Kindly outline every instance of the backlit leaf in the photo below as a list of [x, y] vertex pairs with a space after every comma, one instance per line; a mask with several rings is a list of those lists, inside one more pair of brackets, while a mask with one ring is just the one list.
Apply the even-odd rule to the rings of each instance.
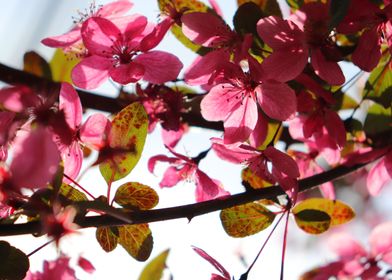
[[115, 227], [98, 227], [96, 231], [96, 238], [98, 242], [104, 251], [108, 252], [113, 251], [116, 247], [117, 246], [119, 237], [118, 238], [119, 233], [117, 228]]
[[392, 102], [392, 73], [390, 61], [387, 61], [379, 64], [371, 73], [365, 86], [363, 94], [367, 99], [370, 99], [382, 105], [386, 108], [390, 107]]
[[306, 209], [298, 212], [294, 214], [297, 225], [303, 230], [308, 233], [313, 234], [319, 234], [324, 232], [328, 230], [331, 224], [331, 217], [325, 212], [318, 210], [310, 209]]
[[[327, 225], [329, 222], [330, 226], [334, 226], [346, 223], [355, 217], [355, 213], [352, 208], [341, 201], [337, 200], [332, 200], [324, 198], [311, 198], [303, 201], [299, 203], [294, 207], [292, 211], [295, 216], [297, 224], [302, 228], [298, 221], [312, 222], [314, 220], [304, 220], [304, 211], [308, 211], [312, 210], [313, 211], [306, 214], [315, 214], [315, 222], [319, 222], [318, 229], [321, 230], [324, 228], [328, 229]], [[328, 220], [324, 214], [324, 221], [322, 218], [322, 214], [316, 212], [322, 212], [328, 215], [330, 222]], [[322, 232], [313, 232], [308, 231], [306, 232], [318, 234]], [[317, 220], [319, 217], [321, 220]], [[312, 217], [308, 215], [307, 217]]]
[[391, 107], [386, 109], [382, 106], [378, 104], [374, 104], [368, 109], [368, 113], [365, 120], [364, 125], [364, 131], [368, 134], [376, 134], [384, 132], [391, 130], [391, 126], [392, 114]]
[[168, 256], [169, 252], [169, 248], [161, 253], [152, 260], [145, 266], [138, 279], [139, 280], [160, 280], [162, 276], [164, 270], [166, 266], [166, 260]]
[[118, 227], [119, 231], [119, 244], [134, 258], [139, 261], [143, 261], [147, 260], [151, 253], [153, 246], [153, 241], [152, 234], [149, 228], [148, 224], [141, 224], [137, 225], [130, 225], [122, 226]]
[[241, 176], [242, 180], [248, 183], [252, 188], [257, 189], [264, 188], [270, 186], [272, 186], [272, 184], [264, 180], [260, 177], [255, 174], [248, 168], [246, 168], [242, 170]]
[[255, 234], [271, 225], [276, 215], [270, 211], [265, 207], [260, 204], [256, 203], [246, 203], [248, 204], [240, 205], [236, 206], [222, 210], [220, 214], [220, 218], [225, 231], [229, 235], [233, 237], [243, 237]]
[[257, 23], [261, 18], [265, 16], [261, 9], [261, 7], [254, 3], [256, 1], [243, 1], [247, 2], [239, 7], [236, 12], [233, 19], [234, 27], [236, 32], [243, 35], [249, 33], [253, 34], [258, 39], [257, 27]]
[[[160, 11], [165, 13], [170, 9], [174, 8], [177, 12], [182, 13], [202, 12], [206, 12], [210, 10], [210, 8], [202, 2], [197, 0], [158, 0], [158, 4]], [[177, 39], [185, 46], [193, 51], [198, 53], [202, 55], [208, 52], [208, 48], [195, 44], [191, 41], [183, 34], [182, 29], [178, 24], [174, 24], [171, 29], [172, 32]]]
[[59, 190], [59, 194], [70, 200], [75, 201], [86, 201], [88, 200], [86, 195], [82, 192], [67, 184], [63, 183], [62, 184]]
[[109, 147], [105, 148], [103, 152], [99, 155], [103, 158], [99, 166], [101, 174], [108, 183], [121, 179], [128, 175], [140, 159], [143, 149], [147, 133], [148, 123], [148, 118], [143, 106], [140, 103], [136, 102], [129, 105], [122, 110], [114, 117], [108, 139]]
[[252, 2], [258, 5], [264, 13], [266, 17], [267, 16], [273, 15], [280, 16], [281, 18], [282, 15], [278, 2], [275, 0], [237, 0], [238, 7], [248, 2]]
[[51, 61], [50, 62], [50, 66], [52, 74], [52, 77], [54, 81], [72, 83], [71, 74], [71, 72], [74, 67], [74, 66], [81, 60], [68, 54], [65, 54], [61, 49], [57, 49]]
[[40, 55], [33, 51], [31, 51], [24, 54], [24, 56], [23, 60], [24, 60], [23, 70], [30, 73], [43, 78], [52, 79], [52, 76], [50, 67], [46, 60], [40, 56]]
[[329, 16], [330, 14], [329, 29], [331, 30], [337, 26], [343, 19], [347, 13], [351, 0], [331, 0], [330, 3]]
[[25, 253], [18, 249], [12, 246], [6, 241], [0, 241], [0, 279], [5, 279], [20, 280], [24, 279], [26, 274], [29, 269], [29, 260]]
[[135, 207], [141, 210], [147, 210], [152, 208], [156, 206], [159, 200], [158, 195], [155, 190], [148, 186], [135, 182], [129, 182], [131, 183], [126, 183], [120, 186], [117, 190], [114, 199], [115, 202], [124, 207]]

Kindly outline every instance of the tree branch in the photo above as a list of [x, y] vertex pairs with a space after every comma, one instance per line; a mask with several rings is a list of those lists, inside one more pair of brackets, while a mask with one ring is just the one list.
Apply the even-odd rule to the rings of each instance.
[[[174, 207], [141, 211], [137, 211], [130, 213], [130, 218], [133, 222], [130, 224], [139, 224], [183, 218], [190, 220], [195, 217], [212, 212], [262, 199], [273, 199], [285, 193], [279, 185], [276, 185], [271, 187], [249, 191], [233, 195], [223, 198], [197, 203]], [[349, 167], [345, 166], [340, 166], [313, 176], [299, 180], [299, 191], [303, 192], [326, 182], [335, 180], [356, 170], [364, 166], [369, 163], [365, 163]], [[38, 221], [33, 222], [16, 224], [0, 224], [0, 236], [5, 236], [38, 233], [42, 233], [42, 224]], [[117, 219], [108, 215], [102, 215], [98, 216], [92, 216], [86, 217], [82, 220], [77, 222], [80, 228], [108, 226], [117, 226], [125, 224], [123, 220]]]

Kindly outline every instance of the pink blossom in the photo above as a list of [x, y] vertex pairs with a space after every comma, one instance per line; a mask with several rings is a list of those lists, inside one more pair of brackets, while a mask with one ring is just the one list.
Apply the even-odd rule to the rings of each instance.
[[58, 48], [63, 48], [66, 52], [70, 52], [83, 53], [81, 30], [82, 24], [86, 20], [91, 17], [100, 17], [109, 19], [118, 24], [123, 21], [124, 14], [131, 9], [134, 4], [127, 0], [123, 0], [121, 1], [112, 2], [97, 8], [94, 3], [91, 5], [88, 12], [85, 15], [79, 12], [82, 17], [78, 23], [68, 32], [62, 35], [45, 38], [41, 42], [45, 45], [49, 47]]
[[90, 56], [83, 58], [80, 63], [76, 65], [72, 72], [72, 79], [76, 86], [88, 89], [96, 88], [104, 82], [110, 77], [115, 81], [121, 84], [125, 84], [136, 82], [142, 78], [149, 82], [158, 84], [176, 79], [183, 65], [176, 56], [162, 51], [151, 51], [147, 48], [141, 49], [142, 43], [145, 36], [144, 32], [148, 24], [147, 19], [143, 16], [135, 15], [130, 20], [124, 31], [110, 21], [106, 19], [98, 17], [93, 17], [89, 19], [83, 24], [81, 32], [84, 43], [89, 52]]
[[[238, 164], [246, 164], [256, 175], [269, 182], [274, 183], [278, 182], [281, 186], [289, 195], [295, 203], [298, 189], [297, 179], [300, 175], [298, 167], [295, 161], [288, 155], [271, 146], [262, 151], [256, 149], [246, 144], [234, 143], [236, 144], [225, 145], [221, 139], [216, 138], [212, 138], [212, 148], [217, 154], [221, 158], [230, 162]], [[272, 164], [272, 168], [267, 167], [269, 163]]]
[[203, 117], [210, 121], [223, 121], [225, 130], [224, 137], [224, 142], [228, 144], [238, 142], [242, 142], [247, 140], [255, 128], [258, 121], [258, 104], [266, 115], [274, 119], [282, 121], [287, 119], [295, 113], [296, 109], [296, 99], [294, 91], [285, 84], [265, 78], [263, 70], [258, 62], [249, 56], [249, 72], [243, 72], [240, 66], [228, 62], [222, 69], [223, 77], [219, 81], [209, 92], [203, 99], [201, 103], [201, 112]]
[[164, 173], [162, 181], [160, 183], [160, 187], [172, 187], [184, 180], [191, 179], [195, 181], [196, 187], [195, 195], [198, 202], [215, 198], [221, 196], [229, 195], [229, 193], [223, 189], [219, 181], [212, 179], [206, 174], [198, 168], [198, 158], [190, 158], [175, 152], [171, 147], [165, 147], [176, 157], [170, 157], [163, 155], [158, 155], [150, 158], [148, 162], [148, 168], [151, 173], [153, 173], [157, 161], [168, 162], [170, 165]]
[[375, 164], [369, 172], [367, 179], [367, 187], [370, 194], [374, 196], [379, 194], [383, 187], [389, 182], [391, 182], [392, 176], [392, 148], [385, 154], [386, 155]]
[[192, 246], [193, 250], [200, 256], [210, 263], [211, 265], [215, 267], [215, 269], [219, 271], [220, 275], [215, 274], [213, 273], [210, 280], [230, 280], [231, 278], [230, 273], [215, 259], [203, 250], [195, 246]]
[[289, 19], [284, 20], [276, 16], [271, 16], [260, 19], [257, 25], [257, 30], [262, 40], [274, 50], [272, 54], [265, 59], [263, 63], [268, 76], [276, 80], [284, 82], [295, 78], [302, 72], [308, 61], [308, 56], [315, 72], [318, 76], [330, 84], [335, 85], [343, 84], [345, 80], [343, 73], [338, 64], [337, 61], [341, 60], [341, 56], [334, 42], [330, 39], [328, 26], [329, 22], [328, 5], [320, 3], [310, 3], [302, 6], [301, 10], [297, 10]]
[[62, 254], [59, 258], [53, 261], [44, 261], [43, 272], [37, 272], [33, 273], [29, 271], [26, 276], [25, 280], [54, 280], [52, 279], [61, 280], [77, 280], [75, 272], [69, 265], [70, 259]]
[[85, 258], [81, 256], [78, 259], [78, 265], [86, 272], [90, 274], [94, 273], [96, 269], [95, 268], [90, 261]]
[[223, 64], [230, 61], [231, 54], [233, 54], [235, 63], [239, 62], [247, 56], [250, 47], [252, 43], [252, 38], [250, 34], [243, 38], [228, 26], [221, 17], [211, 13], [195, 12], [184, 14], [181, 18], [183, 32], [193, 43], [214, 49], [203, 56], [198, 57], [185, 72], [185, 81], [191, 85], [196, 85], [207, 84], [213, 72]]
[[103, 114], [95, 114], [89, 117], [83, 125], [81, 125], [82, 117], [82, 106], [78, 95], [74, 88], [69, 83], [62, 83], [60, 92], [59, 109], [64, 112], [65, 121], [69, 129], [64, 131], [66, 133], [57, 133], [55, 139], [64, 162], [64, 173], [72, 178], [76, 178], [80, 171], [83, 159], [81, 144], [84, 144], [95, 149], [101, 149], [104, 145], [105, 139], [110, 123], [110, 122]]

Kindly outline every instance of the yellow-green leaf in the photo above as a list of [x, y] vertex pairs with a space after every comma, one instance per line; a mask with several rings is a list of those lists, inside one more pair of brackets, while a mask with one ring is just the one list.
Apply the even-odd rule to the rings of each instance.
[[118, 227], [119, 231], [119, 244], [134, 258], [139, 261], [143, 261], [147, 260], [151, 253], [153, 246], [153, 241], [152, 234], [149, 228], [149, 224], [140, 224], [138, 225], [129, 225]]
[[[170, 9], [175, 9], [179, 14], [183, 13], [202, 12], [207, 12], [210, 8], [202, 2], [197, 0], [158, 0], [158, 4], [160, 11], [164, 13], [168, 13]], [[204, 54], [208, 52], [208, 48], [195, 44], [191, 41], [183, 34], [182, 29], [178, 24], [174, 24], [171, 29], [172, 32], [177, 39], [185, 46], [195, 52], [200, 54]]]
[[82, 192], [67, 184], [63, 183], [62, 184], [59, 190], [59, 194], [70, 200], [75, 201], [86, 201], [88, 200], [86, 195]]
[[262, 178], [258, 176], [248, 168], [246, 168], [242, 170], [241, 176], [242, 180], [248, 183], [252, 188], [257, 189], [268, 187], [273, 185]]
[[220, 217], [223, 227], [227, 234], [233, 237], [243, 237], [255, 234], [271, 225], [276, 215], [270, 211], [262, 205], [257, 203], [247, 203], [247, 204], [235, 206], [234, 207], [222, 210], [220, 214]]
[[365, 120], [364, 125], [364, 130], [368, 135], [372, 135], [382, 133], [391, 130], [392, 111], [392, 107], [386, 108], [376, 103], [375, 103], [368, 109], [368, 113]]
[[48, 79], [52, 79], [52, 75], [50, 67], [46, 60], [40, 56], [40, 55], [33, 51], [32, 51], [25, 53], [24, 58], [23, 57], [24, 63], [23, 70], [30, 73], [40, 77], [43, 77]]
[[146, 265], [140, 275], [138, 280], [159, 280], [162, 278], [163, 270], [165, 269], [166, 265], [166, 260], [168, 256], [169, 252], [169, 248], [157, 256]]
[[63, 82], [67, 82], [72, 83], [71, 74], [72, 69], [79, 63], [80, 59], [77, 58], [73, 55], [64, 53], [62, 49], [57, 49], [51, 61], [50, 62], [50, 66], [52, 74], [52, 77], [54, 81]]
[[304, 209], [294, 214], [297, 225], [303, 230], [308, 233], [313, 234], [320, 234], [328, 230], [331, 224], [331, 218], [326, 212], [318, 210], [310, 209]]
[[159, 197], [155, 190], [148, 186], [135, 182], [130, 182], [122, 185], [117, 189], [114, 199], [115, 202], [124, 207], [135, 207], [141, 210], [147, 210], [152, 208], [156, 206], [159, 201]]
[[115, 227], [98, 227], [96, 231], [96, 238], [98, 242], [104, 251], [109, 252], [115, 249], [117, 245], [119, 237], [118, 238], [119, 233], [117, 228]]
[[114, 117], [108, 139], [109, 147], [105, 148], [100, 155], [103, 159], [99, 166], [101, 174], [108, 183], [121, 179], [128, 175], [138, 162], [141, 156], [147, 134], [148, 122], [148, 118], [143, 106], [138, 101], [129, 105], [122, 110]]
[[296, 220], [299, 213], [307, 210], [311, 210], [320, 211], [326, 213], [330, 218], [330, 225], [333, 226], [339, 225], [345, 223], [349, 221], [355, 217], [355, 213], [352, 208], [341, 201], [337, 200], [332, 200], [324, 198], [311, 198], [303, 201], [298, 204], [294, 207], [292, 211], [296, 218]]

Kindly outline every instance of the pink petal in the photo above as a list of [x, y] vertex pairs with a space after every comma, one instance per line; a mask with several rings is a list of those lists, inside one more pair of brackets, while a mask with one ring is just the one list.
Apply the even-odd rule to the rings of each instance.
[[219, 192], [219, 188], [218, 184], [202, 171], [198, 169], [197, 169], [195, 173], [195, 179], [197, 188], [199, 188], [207, 195], [211, 198], [214, 198]]
[[367, 30], [363, 33], [353, 54], [352, 55], [352, 59], [353, 63], [363, 70], [369, 72], [374, 69], [377, 65], [380, 59], [382, 54], [381, 47], [381, 39], [378, 33], [376, 27], [371, 29]]
[[226, 269], [215, 259], [208, 254], [203, 250], [197, 247], [193, 246], [192, 245], [193, 250], [200, 256], [206, 260], [212, 265], [222, 274], [224, 278], [221, 279], [227, 280], [231, 280], [230, 275]]
[[308, 61], [308, 51], [302, 48], [295, 49], [281, 50], [275, 51], [270, 55], [263, 61], [262, 65], [267, 76], [271, 79], [281, 82], [285, 82], [293, 79], [300, 75], [306, 65]]
[[210, 52], [203, 56], [198, 56], [193, 63], [189, 66], [185, 72], [185, 82], [190, 85], [201, 85], [209, 83], [209, 80], [214, 71], [218, 68], [221, 63], [229, 61], [230, 53], [223, 50], [215, 50]]
[[316, 74], [328, 83], [332, 85], [340, 85], [345, 82], [345, 78], [341, 69], [337, 62], [327, 60], [322, 53], [320, 49], [311, 49], [311, 63]]
[[256, 148], [262, 145], [266, 138], [268, 133], [268, 121], [264, 116], [262, 113], [258, 113], [258, 116], [256, 125], [254, 129], [249, 138], [250, 145]]
[[378, 256], [379, 255], [390, 254], [392, 251], [392, 222], [386, 222], [382, 224], [381, 224], [374, 228], [369, 237], [369, 243], [371, 248], [371, 252], [374, 257]]
[[188, 130], [188, 127], [184, 124], [183, 123], [177, 131], [173, 130], [167, 130], [163, 128], [162, 129], [162, 136], [164, 143], [165, 146], [173, 147], [174, 148], [181, 139], [184, 133], [184, 132]]
[[109, 75], [109, 70], [113, 67], [111, 61], [103, 57], [94, 55], [85, 58], [74, 67], [72, 71], [72, 80], [74, 84], [78, 87], [86, 89], [94, 89], [96, 88], [106, 81]]
[[7, 87], [0, 90], [0, 103], [8, 110], [15, 112], [21, 112], [27, 108], [36, 106], [40, 101], [39, 96], [28, 87], [24, 86], [10, 86], [12, 87]]
[[337, 113], [331, 110], [327, 110], [326, 109], [324, 119], [325, 117], [325, 126], [328, 132], [332, 139], [334, 139], [339, 148], [343, 148], [345, 146], [346, 140], [346, 131], [343, 122]]
[[141, 36], [143, 32], [146, 28], [148, 24], [147, 18], [145, 16], [137, 14], [135, 14], [127, 18], [127, 22], [124, 30], [123, 31], [124, 35], [124, 39], [127, 41], [134, 41], [134, 39], [137, 43], [142, 37]]
[[303, 32], [299, 29], [297, 25], [293, 23], [288, 20], [284, 20], [279, 17], [275, 16], [271, 16], [264, 18], [260, 19], [257, 24], [257, 31], [262, 40], [272, 48], [272, 49], [277, 50], [297, 49], [302, 48], [302, 43], [304, 36]]
[[81, 257], [78, 258], [78, 263], [79, 267], [80, 267], [86, 272], [92, 274], [96, 270], [95, 268], [90, 261], [85, 258]]
[[285, 84], [272, 81], [267, 81], [262, 84], [255, 89], [256, 91], [258, 101], [263, 111], [270, 117], [274, 119], [282, 121], [286, 120], [292, 116], [296, 111], [296, 96], [294, 91], [290, 87]]
[[80, 28], [76, 28], [62, 35], [49, 37], [42, 40], [43, 41], [40, 42], [49, 47], [56, 48], [65, 48], [70, 46], [76, 43], [81, 40], [81, 30]]
[[152, 173], [154, 173], [155, 166], [157, 162], [157, 161], [161, 161], [165, 162], [172, 163], [176, 162], [178, 160], [175, 158], [171, 158], [165, 155], [158, 155], [151, 157], [148, 161], [148, 170]]
[[239, 164], [248, 161], [253, 158], [258, 157], [261, 153], [256, 150], [242, 148], [244, 147], [238, 143], [230, 145], [225, 145], [222, 140], [223, 139], [216, 138], [212, 138], [211, 140], [212, 144], [212, 148], [217, 155], [222, 159], [230, 162]]
[[53, 135], [45, 129], [40, 127], [27, 133], [24, 133], [17, 136], [14, 143], [13, 158], [10, 168], [12, 175], [12, 180], [15, 187], [22, 188], [41, 188], [46, 187], [48, 183], [52, 180], [58, 168], [60, 160], [60, 154], [55, 143], [53, 141]]
[[220, 181], [213, 179], [212, 180], [218, 187], [218, 193], [214, 196], [212, 196], [205, 192], [202, 185], [198, 184], [197, 180], [196, 182], [196, 186], [195, 193], [196, 202], [200, 202], [214, 199], [219, 198], [230, 196], [230, 193], [224, 190]]
[[128, 11], [133, 7], [133, 3], [130, 1], [116, 1], [107, 4], [103, 6], [98, 10], [97, 15], [101, 17], [107, 17], [120, 16], [124, 14]]
[[[77, 141], [73, 141], [70, 146], [66, 147], [66, 149], [61, 151], [61, 155], [64, 162], [64, 173], [73, 179], [76, 179], [81, 169], [83, 160], [83, 153], [79, 144]], [[70, 182], [67, 178], [63, 180], [68, 183]]]
[[391, 172], [388, 172], [387, 167], [386, 158], [382, 158], [370, 171], [367, 177], [367, 186], [369, 193], [373, 196], [378, 195], [386, 183], [391, 180], [392, 176], [391, 177]]
[[121, 39], [121, 32], [115, 24], [108, 20], [104, 18], [96, 17], [92, 17], [83, 23], [81, 31], [84, 44], [91, 54], [94, 54], [106, 57], [110, 57], [113, 52], [112, 47], [116, 41]]
[[230, 113], [237, 107], [240, 102], [236, 97], [241, 96], [241, 92], [243, 92], [243, 90], [233, 86], [232, 84], [220, 84], [215, 86], [210, 90], [208, 94], [204, 96], [200, 104], [202, 117], [207, 120], [212, 121], [221, 121], [225, 120]]
[[173, 24], [174, 23], [172, 19], [170, 17], [166, 17], [163, 21], [158, 24], [151, 33], [144, 37], [140, 44], [140, 51], [145, 52], [155, 47], [160, 43], [167, 32]]
[[295, 160], [285, 153], [282, 152], [271, 146], [268, 146], [263, 152], [263, 153], [272, 163], [273, 167], [277, 168], [279, 171], [285, 173], [288, 177], [293, 178], [298, 178], [300, 175], [297, 163], [294, 161]]
[[145, 69], [144, 66], [139, 63], [134, 62], [130, 62], [132, 63], [119, 65], [118, 67], [113, 67], [109, 69], [109, 74], [113, 81], [117, 82], [123, 85], [125, 85], [129, 83], [133, 83], [138, 81], [142, 78], [145, 73]]
[[328, 247], [338, 255], [340, 259], [345, 260], [350, 260], [367, 255], [367, 253], [360, 243], [353, 239], [352, 236], [346, 233], [338, 233], [340, 234], [335, 234], [331, 236], [328, 240]]
[[84, 143], [89, 145], [96, 149], [100, 149], [104, 146], [106, 138], [106, 134], [107, 134], [110, 128], [110, 121], [102, 114], [97, 113], [89, 117], [86, 121], [81, 127], [79, 132], [81, 141]]
[[172, 187], [179, 183], [181, 181], [185, 180], [190, 174], [187, 173], [190, 172], [190, 171], [188, 166], [185, 166], [180, 170], [172, 166], [168, 167], [163, 176], [163, 178], [159, 185], [161, 188], [168, 187]]
[[143, 78], [144, 80], [152, 83], [159, 84], [174, 80], [177, 78], [179, 73], [183, 66], [181, 62], [176, 56], [166, 52], [160, 51], [152, 51], [145, 53], [141, 54], [135, 58], [135, 62], [136, 62], [144, 66], [145, 70], [144, 76]]
[[82, 115], [83, 115], [81, 102], [77, 92], [69, 83], [62, 82], [59, 97], [59, 108], [63, 111], [65, 115], [65, 119], [68, 125], [72, 130], [76, 130], [76, 129], [80, 124], [82, 120]]
[[185, 35], [194, 43], [208, 47], [218, 46], [223, 43], [228, 42], [232, 36], [232, 32], [230, 29], [222, 19], [211, 13], [197, 12], [183, 14], [181, 18], [182, 26], [182, 30]]
[[225, 131], [224, 136], [224, 140], [225, 144], [228, 144], [238, 142], [243, 142], [247, 140], [254, 129], [256, 125], [257, 121], [258, 113], [257, 104], [252, 97], [247, 97], [245, 92], [245, 97], [242, 101], [238, 100], [237, 106], [233, 107], [232, 111], [224, 121], [224, 129]]

